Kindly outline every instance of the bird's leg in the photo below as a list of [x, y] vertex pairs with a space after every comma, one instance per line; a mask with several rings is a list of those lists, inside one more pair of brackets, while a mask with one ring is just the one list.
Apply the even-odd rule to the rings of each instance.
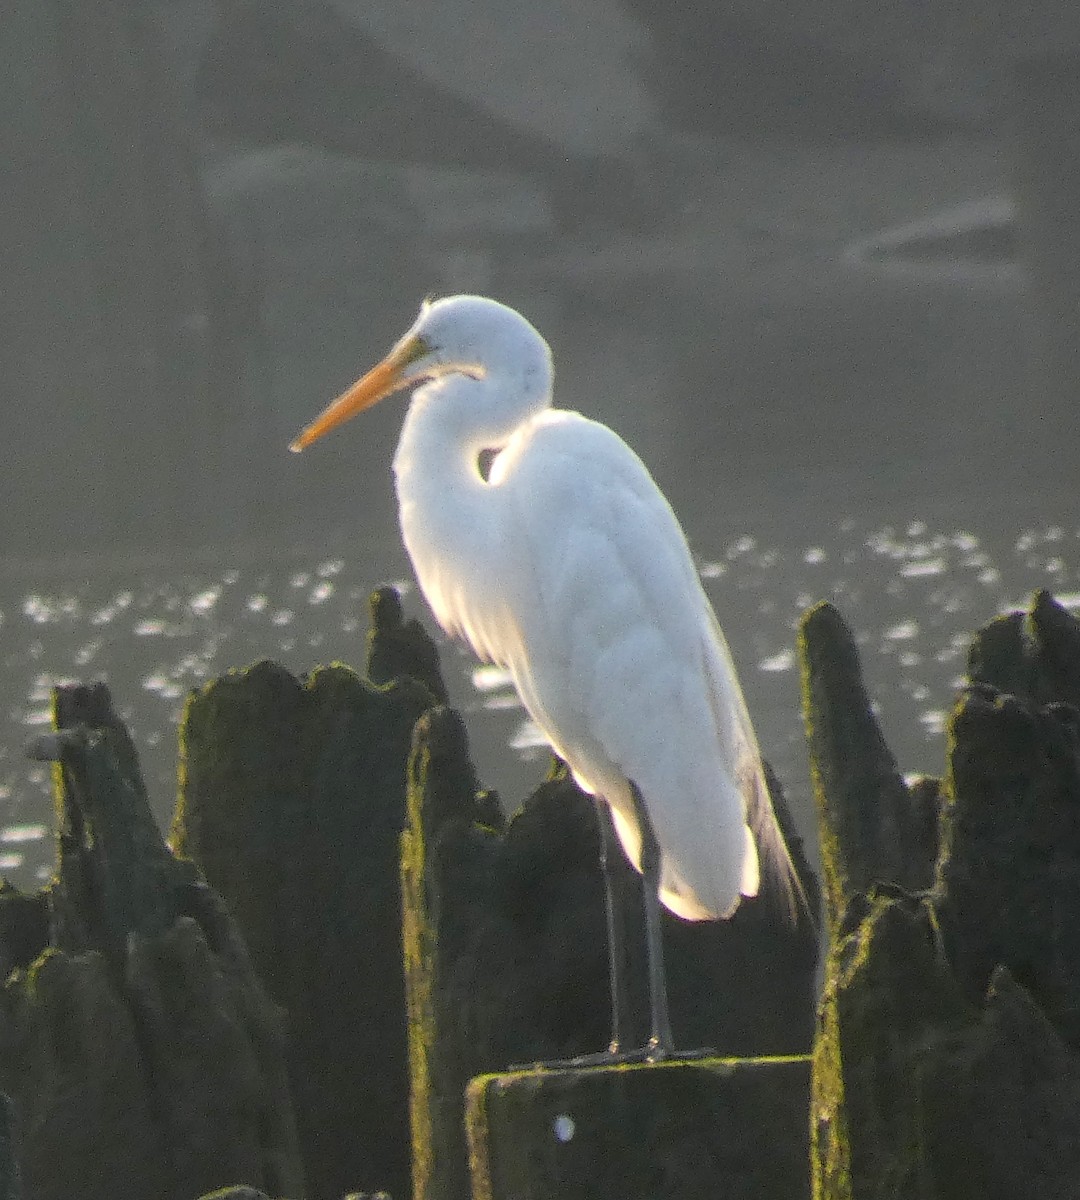
[[594, 800], [599, 832], [599, 862], [603, 881], [607, 935], [611, 1024], [611, 1036], [608, 1051], [613, 1056], [618, 1054], [622, 1038], [622, 1015], [625, 1011], [623, 977], [620, 966], [623, 960], [624, 948], [620, 915], [617, 910], [612, 878], [609, 867], [610, 850], [617, 840], [610, 809], [606, 801], [597, 795]]
[[630, 779], [629, 786], [641, 835], [640, 861], [643, 884], [651, 1021], [651, 1033], [646, 1048], [648, 1061], [657, 1061], [670, 1057], [675, 1052], [668, 1006], [659, 896], [661, 864], [661, 852], [640, 792], [634, 781]]
[[513, 1065], [509, 1069], [526, 1069], [530, 1066], [558, 1069], [662, 1061], [673, 1057], [695, 1059], [715, 1056], [715, 1051], [709, 1048], [687, 1051], [675, 1051], [668, 1006], [659, 894], [661, 867], [661, 851], [639, 789], [632, 781], [627, 781], [641, 833], [641, 864], [651, 1016], [651, 1035], [644, 1046], [628, 1051], [620, 1050], [621, 1020], [625, 1012], [623, 976], [619, 969], [623, 951], [621, 927], [608, 865], [609, 849], [617, 840], [610, 811], [604, 801], [596, 799], [596, 807], [601, 836], [600, 860], [604, 881], [609, 949], [609, 980], [612, 1014], [612, 1039], [608, 1050], [563, 1059]]

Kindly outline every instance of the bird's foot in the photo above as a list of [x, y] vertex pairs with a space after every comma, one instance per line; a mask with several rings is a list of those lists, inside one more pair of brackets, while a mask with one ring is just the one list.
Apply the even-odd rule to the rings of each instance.
[[641, 1061], [653, 1063], [677, 1061], [694, 1061], [717, 1056], [715, 1049], [708, 1047], [684, 1050], [677, 1049], [667, 1040], [653, 1035], [641, 1050], [632, 1052], [635, 1056], [627, 1061]]
[[687, 1050], [677, 1050], [654, 1037], [640, 1047], [627, 1050], [621, 1049], [618, 1043], [612, 1043], [606, 1050], [562, 1059], [538, 1061], [527, 1063], [511, 1064], [511, 1071], [540, 1069], [545, 1070], [576, 1069], [621, 1065], [678, 1061], [696, 1061], [716, 1056], [716, 1051], [709, 1047]]

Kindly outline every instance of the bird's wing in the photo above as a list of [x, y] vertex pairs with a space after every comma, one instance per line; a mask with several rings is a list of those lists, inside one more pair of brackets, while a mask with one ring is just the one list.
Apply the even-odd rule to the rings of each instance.
[[512, 531], [506, 592], [513, 630], [498, 654], [513, 674], [527, 708], [585, 787], [609, 799], [626, 852], [637, 862], [641, 841], [625, 781], [632, 778], [639, 788], [664, 855], [664, 900], [675, 911], [689, 917], [728, 916], [742, 894], [757, 891], [757, 857], [748, 828], [759, 834], [769, 862], [777, 839], [754, 737], [728, 651], [701, 586], [680, 526], [643, 464], [613, 432], [576, 414], [552, 412], [539, 419], [500, 467], [499, 483], [507, 495], [507, 535]]

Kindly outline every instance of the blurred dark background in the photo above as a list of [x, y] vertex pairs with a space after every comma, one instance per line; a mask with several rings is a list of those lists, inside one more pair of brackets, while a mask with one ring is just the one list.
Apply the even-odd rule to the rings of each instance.
[[[793, 6], [772, 0], [428, 0], [14, 1], [0, 43], [5, 161], [0, 381], [6, 418], [0, 449], [0, 620], [9, 738], [0, 751], [0, 795], [23, 822], [33, 806], [17, 742], [56, 677], [100, 673], [132, 688], [128, 707], [164, 780], [173, 767], [167, 717], [142, 716], [139, 690], [170, 698], [209, 673], [266, 654], [307, 665], [331, 651], [357, 662], [366, 586], [409, 575], [397, 538], [389, 465], [402, 410], [389, 404], [301, 459], [284, 452], [294, 432], [404, 331], [424, 294], [475, 289], [519, 306], [549, 338], [556, 357], [557, 403], [608, 421], [640, 451], [673, 501], [703, 558], [766, 742], [794, 743], [798, 719], [789, 640], [799, 604], [830, 595], [896, 666], [916, 713], [948, 701], [911, 674], [936, 661], [942, 688], [957, 670], [927, 612], [946, 613], [950, 639], [1034, 586], [1077, 592], [1077, 326], [1080, 321], [1080, 9], [1072, 0], [922, 5], [823, 0]], [[352, 598], [329, 638], [317, 580], [349, 577]], [[182, 655], [156, 652], [178, 612], [209, 639]], [[939, 590], [913, 599], [895, 580], [929, 579]], [[99, 614], [146, 610], [124, 633]], [[979, 599], [950, 582], [964, 557]], [[910, 759], [925, 731], [900, 728]], [[883, 558], [901, 573], [874, 585]], [[808, 790], [793, 758], [788, 788]], [[308, 594], [308, 608], [273, 597]]]
[[[1024, 474], [1062, 479], [1052, 451], [1075, 448], [1076, 312], [1080, 294], [1080, 10], [1073, 4], [900, 6], [840, 0], [801, 5], [590, 0], [540, 3], [359, 4], [347, 0], [113, 1], [92, 5], [16, 3], [3, 41], [7, 158], [2, 379], [8, 416], [0, 463], [5, 550], [15, 556], [320, 537], [356, 510], [357, 445], [339, 444], [301, 465], [278, 452], [296, 426], [398, 334], [425, 292], [482, 288], [523, 306], [550, 336], [560, 362], [589, 356], [563, 400], [635, 426], [639, 403], [661, 407], [656, 425], [695, 426], [695, 447], [771, 463], [795, 444], [801, 473], [902, 459], [905, 476], [949, 447], [1023, 461]], [[620, 337], [636, 343], [632, 362], [618, 361]], [[831, 437], [842, 430], [861, 440], [840, 449]]]

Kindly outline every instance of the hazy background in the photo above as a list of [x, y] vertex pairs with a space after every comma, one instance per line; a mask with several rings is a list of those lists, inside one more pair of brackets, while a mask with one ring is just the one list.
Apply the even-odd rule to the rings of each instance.
[[[611, 423], [643, 456], [683, 519], [736, 656], [761, 737], [809, 831], [809, 788], [799, 722], [793, 627], [806, 605], [831, 597], [856, 629], [889, 738], [906, 770], [942, 770], [942, 724], [973, 628], [1042, 585], [1080, 605], [1076, 338], [1080, 300], [1080, 10], [1072, 3], [910, 5], [861, 2], [590, 0], [267, 0], [16, 4], [0, 41], [5, 159], [0, 375], [5, 418], [0, 448], [0, 679], [0, 870], [26, 883], [51, 865], [45, 775], [21, 755], [57, 679], [106, 677], [133, 727], [162, 820], [174, 801], [175, 726], [186, 690], [222, 670], [272, 655], [299, 671], [336, 657], [360, 664], [369, 587], [411, 577], [398, 537], [389, 468], [403, 409], [391, 402], [300, 458], [284, 450], [293, 433], [405, 330], [424, 294], [475, 289], [519, 306], [548, 337], [556, 358], [556, 402]], [[543, 770], [506, 688], [448, 649], [453, 695], [467, 711], [481, 774], [514, 806]]]

